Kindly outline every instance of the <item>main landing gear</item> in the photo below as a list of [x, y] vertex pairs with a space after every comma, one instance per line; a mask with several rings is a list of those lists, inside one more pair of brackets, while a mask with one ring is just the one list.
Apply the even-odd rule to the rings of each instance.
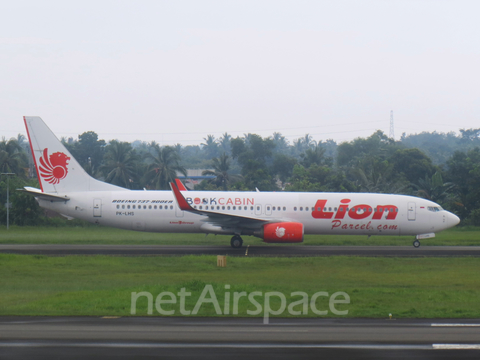
[[231, 246], [234, 248], [241, 248], [243, 244], [243, 242], [242, 238], [238, 235], [234, 235], [231, 239]]
[[413, 246], [416, 248], [420, 247], [420, 241], [416, 239], [413, 243]]

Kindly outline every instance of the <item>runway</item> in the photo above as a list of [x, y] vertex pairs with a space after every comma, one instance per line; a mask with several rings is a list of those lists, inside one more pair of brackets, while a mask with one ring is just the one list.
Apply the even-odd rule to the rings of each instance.
[[54, 245], [47, 244], [43, 245], [9, 245], [1, 244], [0, 253], [33, 254], [55, 256], [80, 255], [106, 255], [129, 256], [171, 256], [196, 255], [256, 256], [291, 257], [344, 256], [377, 256], [400, 257], [445, 257], [480, 256], [480, 246], [428, 246], [417, 248], [410, 246], [282, 246], [252, 246], [234, 249], [227, 245], [223, 246], [175, 246], [153, 245]]
[[269, 325], [263, 325], [262, 319], [254, 318], [136, 318], [29, 317], [0, 317], [0, 359], [34, 359], [59, 357], [75, 359], [88, 358], [100, 359], [109, 358], [155, 357], [170, 358], [223, 359], [266, 358], [285, 359], [294, 357], [310, 359], [326, 356], [330, 358], [372, 358], [395, 359], [406, 358], [437, 359], [450, 358], [475, 359], [480, 355], [480, 320], [410, 320], [322, 319], [272, 319]]

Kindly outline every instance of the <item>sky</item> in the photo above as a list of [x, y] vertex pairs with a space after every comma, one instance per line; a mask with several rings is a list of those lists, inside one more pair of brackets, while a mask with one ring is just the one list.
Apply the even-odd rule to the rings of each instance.
[[95, 131], [101, 139], [156, 141], [161, 144], [200, 144], [209, 133], [219, 138], [225, 131], [234, 137], [251, 132], [267, 137], [278, 131], [291, 141], [308, 133], [317, 141], [331, 139], [340, 142], [368, 136], [379, 129], [389, 135], [391, 110], [395, 121], [395, 137], [426, 131], [448, 132], [480, 127], [480, 27], [478, 23], [480, 1], [442, 0], [283, 1], [279, 0], [165, 1], [137, 0], [27, 1], [18, 0], [0, 2], [0, 135], [9, 138], [25, 132], [22, 116], [41, 116], [58, 137], [76, 137], [86, 131]]

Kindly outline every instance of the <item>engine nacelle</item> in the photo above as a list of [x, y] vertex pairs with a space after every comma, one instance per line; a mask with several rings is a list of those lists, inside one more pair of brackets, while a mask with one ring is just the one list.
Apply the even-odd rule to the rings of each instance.
[[303, 224], [295, 222], [283, 222], [279, 223], [271, 223], [264, 225], [263, 229], [253, 235], [263, 238], [264, 242], [271, 243], [292, 243], [303, 242], [303, 238], [304, 232]]

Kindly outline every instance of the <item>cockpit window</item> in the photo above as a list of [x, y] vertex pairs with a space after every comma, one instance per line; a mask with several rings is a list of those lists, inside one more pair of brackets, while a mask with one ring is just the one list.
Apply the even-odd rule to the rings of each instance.
[[439, 206], [429, 206], [426, 208], [430, 211], [434, 212], [438, 212], [442, 210], [444, 210]]

